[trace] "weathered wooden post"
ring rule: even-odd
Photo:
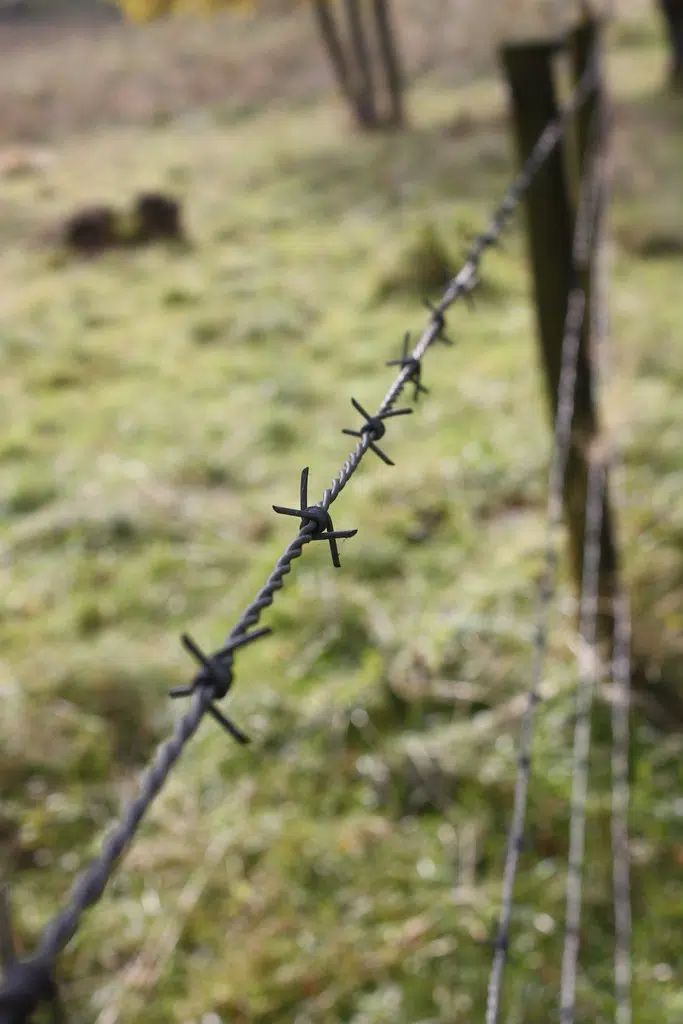
[[[606,197],[603,178],[598,184],[598,199],[595,206],[590,246],[577,270],[587,298],[579,357],[580,364],[585,363],[585,372],[578,371],[577,382],[575,428],[579,445],[585,444],[584,457],[580,460],[576,493],[568,493],[569,500],[575,503],[573,512],[582,536],[585,522],[588,459],[601,459],[605,462],[599,590],[599,637],[611,640],[613,633],[613,602],[618,564],[618,549],[607,467],[608,453],[600,442],[601,435],[597,386],[597,356],[592,328],[599,328],[596,304],[601,300],[594,286],[597,274],[601,233],[605,215]],[[597,62],[597,79],[595,88],[577,112],[575,136],[575,203],[578,203],[579,184],[591,170],[591,162],[596,159],[595,147],[604,149],[608,126],[605,90],[603,76],[602,23],[594,19],[585,19],[572,34],[570,46],[574,84],[578,83],[593,61]],[[604,152],[596,154],[603,164],[599,172],[604,175]]]
[[[596,402],[596,384],[591,351],[591,291],[589,284],[593,262],[593,251],[581,265],[575,258],[574,242],[577,208],[567,170],[573,165],[582,180],[593,158],[594,128],[603,132],[603,121],[597,126],[596,117],[601,117],[601,91],[599,87],[579,110],[573,135],[565,135],[536,177],[524,199],[542,370],[553,424],[557,418],[563,342],[570,291],[577,282],[586,287],[587,300],[577,361],[574,408],[564,495],[564,512],[568,529],[571,568],[578,594],[583,576],[584,535],[589,460],[602,457]],[[553,41],[504,47],[501,56],[510,94],[512,116],[519,159],[524,162],[547,123],[560,114],[554,78],[554,59],[561,47]],[[600,577],[601,635],[612,628],[611,598],[616,562],[612,513],[606,484],[602,522]],[[580,77],[592,56],[601,26],[595,22],[586,23],[573,35],[571,45],[575,75]]]

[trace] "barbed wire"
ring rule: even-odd
[[[581,183],[572,250],[572,267],[573,283],[568,296],[561,350],[553,449],[549,477],[546,536],[543,568],[538,591],[535,641],[527,708],[522,723],[517,757],[518,769],[503,877],[501,901],[493,960],[489,977],[485,1024],[497,1024],[500,1018],[505,969],[508,961],[515,887],[524,844],[535,732],[536,710],[542,699],[541,690],[548,650],[550,613],[557,586],[565,484],[571,446],[579,352],[587,305],[584,275],[595,229],[600,190],[599,174],[596,169],[596,153],[601,143],[600,122],[597,109],[591,121],[592,151],[588,158],[588,170]],[[595,50],[587,64],[586,75],[591,75],[598,89],[601,70]]]
[[[589,454],[580,610],[579,684],[577,690],[572,782],[569,859],[566,892],[566,913],[560,995],[560,1018],[563,1024],[573,1024],[575,1019],[590,758],[592,704],[601,669],[598,627],[602,530],[608,465],[616,466],[616,455],[608,459],[604,446],[594,445]],[[613,584],[612,672],[615,684],[612,711],[612,829],[615,930],[615,1003],[617,1024],[631,1023],[631,925],[628,829],[629,786],[628,771],[631,627],[629,599],[619,574]],[[597,254],[596,265],[591,267],[591,337],[597,350],[590,355],[597,368],[607,332],[606,285],[605,270],[598,265],[604,254],[603,229],[606,205],[609,114],[603,92],[598,97],[591,173],[584,183],[593,198],[586,218],[577,217],[574,258],[576,279],[586,275],[589,250]],[[531,764],[534,710],[539,700],[540,675],[534,677],[520,748],[515,812],[510,833],[503,902],[489,989],[488,1020],[497,1021],[501,1003],[503,970],[507,960],[515,878],[522,850]],[[578,283],[569,298],[563,345],[556,430],[555,467],[566,467],[569,449],[558,450],[562,443],[569,445],[572,436],[566,433],[573,417],[575,374],[581,331],[586,312],[586,291]],[[560,525],[564,472],[556,474],[555,508],[552,516],[553,488],[550,482],[548,544],[539,600],[539,626],[535,669],[540,670],[546,657],[548,612],[556,578],[559,547],[553,541],[554,529]],[[591,59],[601,59],[598,39]],[[560,424],[564,398],[564,423]]]
[[[329,543],[334,566],[340,567],[336,539],[354,536],[357,530],[335,531],[329,510],[370,450],[389,465],[394,464],[377,443],[385,436],[387,419],[410,414],[414,410],[393,408],[408,383],[414,384],[415,400],[425,389],[421,381],[422,359],[436,341],[453,344],[446,332],[446,312],[460,297],[470,301],[479,280],[480,263],[486,251],[497,243],[516,207],[563,136],[574,115],[597,86],[596,68],[588,67],[560,116],[546,125],[530,155],[494,213],[487,230],[478,235],[460,272],[451,280],[437,305],[427,304],[432,316],[411,354],[407,354],[409,335],[405,339],[399,372],[376,413],[370,416],[354,398],[352,404],[365,421],[357,428],[343,431],[360,439],[318,504],[308,505],[308,469],[302,470],[299,509],[273,506],[277,513],[298,517],[302,525],[259,592],[229,634],[226,643],[213,655],[206,655],[190,636],[182,636],[183,645],[199,666],[191,685],[170,691],[173,697],[190,697],[190,707],[177,721],[171,737],[160,746],[139,784],[137,795],[131,800],[103,844],[101,852],[77,878],[61,909],[45,928],[34,956],[18,959],[11,940],[12,926],[8,899],[3,900],[0,916],[0,944],[5,976],[0,988],[0,1024],[24,1024],[40,1004],[50,1005],[54,1022],[64,1020],[53,977],[56,960],[75,934],[86,910],[99,900],[122,855],[133,840],[142,821],[206,714],[211,715],[238,743],[249,743],[248,737],[215,704],[227,696],[233,684],[235,652],[272,632],[267,626],[250,632],[284,584],[284,579],[307,543],[320,539]],[[578,303],[573,302],[574,318],[579,316]]]
[[[623,582],[623,568],[620,564],[610,584],[613,590],[611,636],[601,636],[597,625],[602,596],[600,586],[601,531],[606,504],[608,467],[619,471],[618,458],[602,444],[591,450],[587,485],[580,623],[579,679],[574,740],[569,859],[566,892],[566,916],[560,998],[560,1018],[563,1024],[574,1024],[576,1012],[576,997],[585,850],[585,836],[590,765],[591,712],[596,686],[603,672],[602,641],[611,641],[614,690],[612,706],[612,801],[611,824],[613,856],[613,895],[615,926],[614,987],[616,1024],[630,1024],[632,1017],[631,988],[631,941],[630,862],[628,835],[629,780],[628,775],[631,629],[629,600]],[[595,349],[591,354],[598,387],[608,329],[605,263],[605,217],[608,182],[608,136],[612,121],[605,94],[600,95],[600,107],[602,147],[596,158],[599,164],[598,185],[600,192],[595,233],[591,312],[592,320],[590,335]],[[618,505],[623,508],[623,496],[617,479]]]
[[[560,994],[560,1024],[574,1024],[576,1010],[576,994],[585,853],[585,835],[590,767],[591,715],[594,694],[600,667],[600,658],[597,648],[601,542],[601,533],[603,521],[605,470],[602,458],[593,458],[590,463],[588,473],[583,566],[580,607],[579,683],[577,689],[571,803],[569,856],[566,890],[566,914]]]
[[[625,585],[623,565],[619,565],[615,578],[612,611],[614,622],[611,673],[614,686],[611,707],[612,735],[611,769],[612,781],[611,834],[613,858],[613,892],[615,937],[614,973],[616,1009],[615,1024],[632,1024],[631,967],[632,924],[630,882],[629,813],[630,799],[629,764],[631,689],[631,645],[632,639],[630,599]],[[597,379],[612,377],[613,361],[610,327],[608,286],[609,274],[605,211],[608,203],[603,203],[603,215],[598,224],[598,237],[596,247],[596,277],[595,328],[592,334],[599,346],[595,361]],[[626,504],[623,460],[618,439],[611,442],[610,471],[611,491],[619,522],[623,522]],[[604,153],[605,169],[602,180],[605,193],[610,188],[612,171],[610,156],[608,151]],[[613,125],[614,116],[608,105],[608,98],[603,97],[609,132]]]

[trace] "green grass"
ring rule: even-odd
[[[403,334],[426,323],[419,299],[425,240],[455,265],[514,173],[502,88],[491,76],[454,88],[423,80],[411,97],[412,129],[395,137],[356,137],[340,126],[336,99],[229,120],[209,109],[197,126],[182,119],[140,128],[106,125],[88,137],[68,135],[46,177],[5,180],[3,202],[14,214],[1,251],[0,558],[0,866],[11,883],[20,936],[29,950],[181,709],[165,696],[193,670],[177,638],[187,630],[205,647],[217,646],[262,584],[297,527],[270,507],[296,503],[301,468],[310,465],[310,500],[320,495],[350,451],[341,429],[357,422],[349,398],[376,409],[393,377],[383,362],[399,355]],[[530,676],[535,584],[542,566],[550,436],[539,374],[521,220],[516,219],[504,248],[488,255],[477,314],[458,305],[449,320],[455,348],[436,346],[424,362],[428,395],[411,416],[393,421],[382,444],[397,468],[368,457],[332,509],[336,528],[359,528],[334,571],[324,544],[308,546],[264,620],[274,636],[240,653],[229,711],[254,741],[238,749],[208,720],[183,758],[111,884],[59,964],[72,1021],[417,1023],[481,1020],[514,786],[519,704]],[[633,716],[634,1020],[675,1021],[683,1013],[680,940],[683,828],[679,686],[683,597],[681,486],[680,251],[655,239],[683,237],[681,105],[660,95],[665,56],[652,19],[615,37],[609,72],[617,102],[614,175],[612,308],[616,374],[605,395],[606,417],[625,446],[628,504],[620,531],[634,603],[643,703]],[[547,1022],[556,1004],[562,935],[575,670],[570,585],[563,579],[538,730],[529,837],[518,890],[505,1021]],[[195,247],[185,254],[156,251],[59,265],[15,225],[45,223],[75,202],[115,200],[156,184],[179,191]],[[609,808],[609,707],[601,700],[595,714],[579,1020],[613,1020]]]

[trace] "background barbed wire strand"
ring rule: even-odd
[[[574,283],[569,294],[562,342],[557,407],[548,493],[546,538],[543,570],[539,586],[531,682],[519,740],[518,769],[503,877],[501,903],[495,947],[487,994],[486,1024],[496,1024],[500,1019],[505,968],[508,960],[515,888],[523,847],[531,776],[536,709],[542,698],[541,689],[547,658],[551,607],[556,592],[563,518],[563,495],[572,437],[578,358],[587,306],[587,297],[581,274],[585,267],[593,240],[600,188],[596,156],[601,143],[601,123],[596,111],[590,127],[592,140],[587,172],[581,184],[573,244],[573,263]],[[586,72],[598,85],[601,68],[594,53]]]

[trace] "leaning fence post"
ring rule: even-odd
[[[566,168],[573,162],[582,175],[591,161],[593,112],[599,101],[597,96],[588,102],[575,126],[574,137],[565,136],[538,173],[524,200],[541,362],[550,414],[554,423],[557,417],[563,336],[569,297],[575,278],[573,241],[576,212]],[[590,458],[601,457],[596,402],[596,384],[590,349],[591,295],[587,290],[588,301],[578,356],[571,442],[566,473],[564,512],[568,529],[570,562],[577,593],[581,590],[588,467]],[[560,46],[555,41],[506,46],[500,54],[509,89],[512,116],[519,159],[524,162],[545,126],[560,113],[552,67]],[[603,600],[611,595],[616,563],[612,516],[606,487],[603,513],[600,576],[602,635],[611,630],[611,603]],[[587,44],[599,27],[584,27],[574,36],[574,71],[583,71],[593,49]],[[587,284],[590,268],[584,271],[583,284]],[[569,154],[577,158],[570,163]]]

